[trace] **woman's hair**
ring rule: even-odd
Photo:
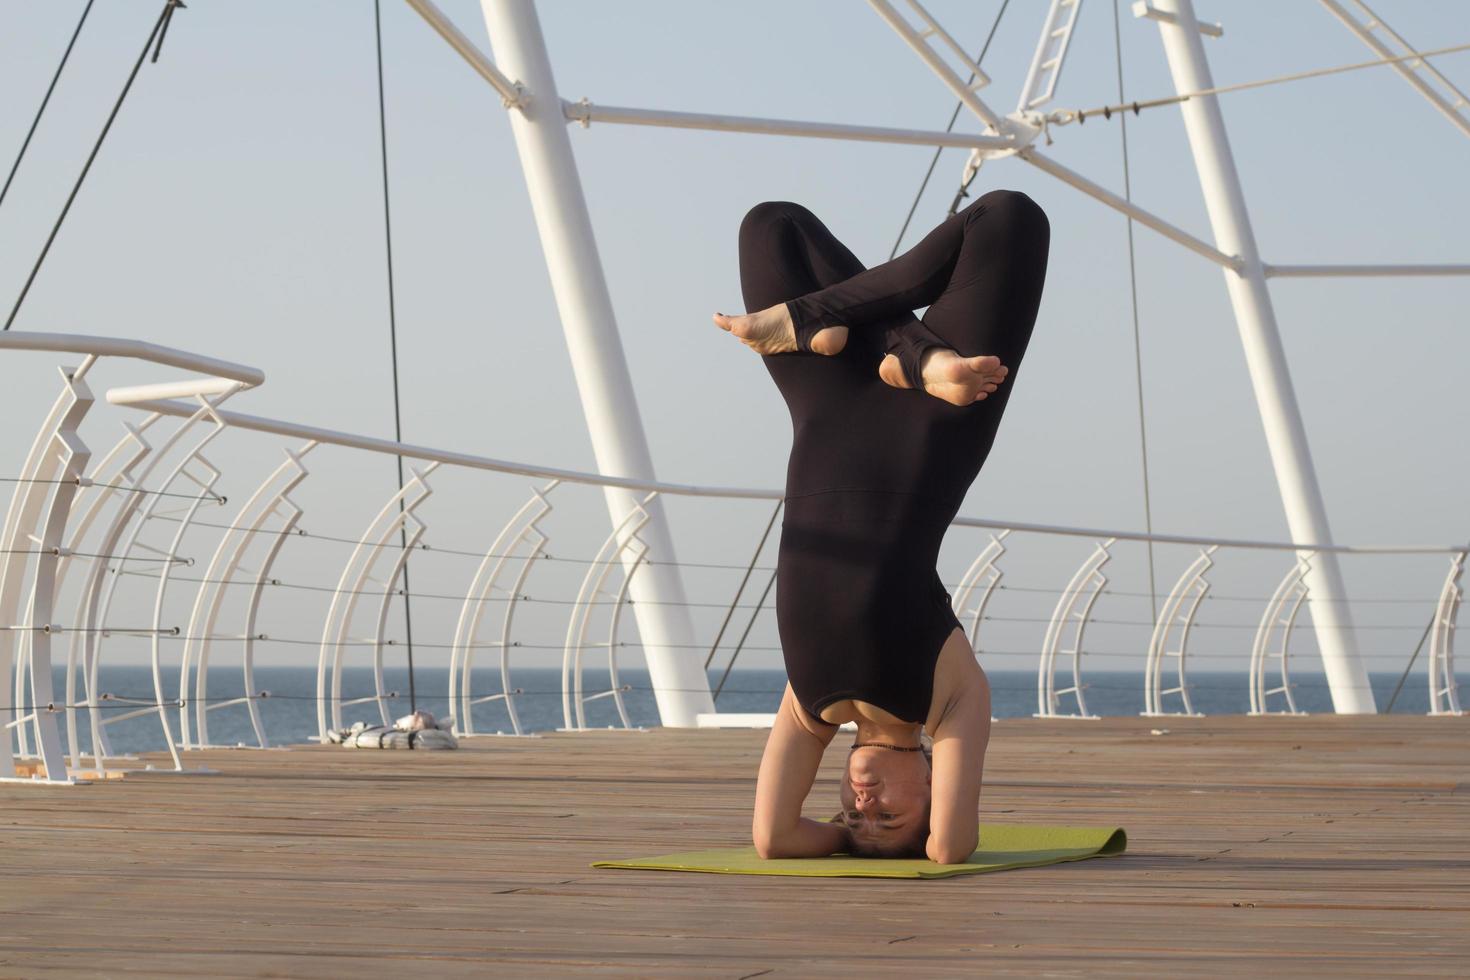
[[[912,858],[923,859],[927,857],[927,844],[930,834],[929,822],[930,814],[930,806],[926,805],[920,827],[914,838],[901,847],[881,848],[875,844],[860,842],[849,838],[849,852],[852,856],[866,858]]]

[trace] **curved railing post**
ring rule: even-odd
[[[637,536],[649,520],[649,513],[644,507],[657,497],[657,490],[642,498],[605,539],[585,575],[569,619],[563,659],[563,705],[565,729],[579,731],[586,729],[585,704],[606,697],[612,697],[624,728],[632,728],[624,703],[617,670],[616,643],[620,616],[632,577],[647,561],[648,545]],[[610,603],[607,649],[610,687],[606,690],[587,695],[583,689],[582,664],[586,649],[595,645],[589,639],[594,606]],[[621,587],[615,592],[604,590],[603,585],[611,572],[618,567],[625,569]],[[624,551],[632,556],[631,564],[621,561]]]
[[[96,359],[89,356],[76,369],[62,369],[63,388],[35,439],[14,491],[0,540],[0,627],[0,698],[11,702],[0,707],[0,779],[19,778],[13,731],[19,736],[28,725],[43,772],[32,773],[32,778],[55,784],[72,782],[62,749],[53,689],[50,640],[60,630],[53,617],[58,564],[62,561],[65,531],[77,488],[81,484],[91,454],[76,431],[95,400],[83,378]],[[25,674],[27,684],[12,684],[12,670]],[[27,606],[23,622],[19,614],[22,603]],[[19,646],[21,665],[15,664]]]
[[[1463,597],[1463,591],[1459,584],[1466,560],[1466,553],[1462,552],[1454,556],[1436,606],[1430,641],[1430,657],[1428,669],[1429,699],[1429,715],[1464,715],[1460,704],[1453,657],[1454,638],[1457,616]]]
[[[378,616],[378,632],[372,641],[375,694],[344,702],[342,696],[342,676],[354,611],[381,556],[393,548],[393,538],[413,521],[409,536],[416,544],[424,529],[415,516],[416,510],[433,492],[426,479],[440,464],[435,462],[421,468],[411,468],[411,478],[389,498],[354,547],[332,596],[322,635],[317,676],[318,739],[325,742],[329,730],[343,727],[342,708],[369,701],[376,704],[383,725],[390,723],[382,669],[383,619],[410,548],[402,548],[389,573],[379,579],[383,588]]]
[[[1301,554],[1276,588],[1264,612],[1255,636],[1252,650],[1250,684],[1250,714],[1305,714],[1296,707],[1289,672],[1289,650],[1293,627],[1301,608],[1309,593],[1307,577],[1311,569],[1311,551]],[[1271,687],[1266,679],[1267,666],[1270,659],[1279,660],[1279,685]],[[1285,711],[1275,712],[1270,711],[1269,697],[1276,694],[1282,695],[1286,705]]]
[[[256,615],[262,591],[275,559],[303,512],[288,496],[309,474],[301,459],[317,445],[309,441],[297,450],[285,450],[286,459],[263,481],[238,512],[238,516],[221,537],[204,574],[190,614],[179,671],[181,742],[186,748],[209,746],[208,724],[210,712],[241,703],[245,704],[258,747],[268,747],[269,741],[256,701],[253,672]],[[271,538],[248,597],[242,635],[242,696],[213,702],[208,696],[208,680],[218,620],[230,585],[253,541],[264,532]],[[276,517],[279,527],[265,532],[266,524]],[[194,723],[192,740],[188,713],[192,702]],[[195,692],[190,696],[190,681]]]
[[[58,569],[58,601],[63,580],[77,558],[86,563],[87,573],[79,592],[71,622],[84,623],[89,599],[97,590],[108,568],[108,550],[100,547],[81,555],[87,533],[106,506],[119,492],[133,483],[133,471],[153,449],[141,435],[163,416],[153,412],[136,426],[124,425],[124,432],[79,491],[73,510],[81,507],[80,500],[87,500],[76,519],[67,562]],[[81,676],[93,732],[101,729],[96,691],[91,687],[89,634],[83,630],[71,630],[67,650],[65,688],[68,752],[74,768],[80,768],[82,755],[79,730],[77,677]],[[94,758],[102,751],[94,744]],[[104,764],[99,757],[96,764],[100,770]]]
[[[10,589],[11,595],[0,597],[0,625],[5,635],[0,637],[0,664],[6,664],[0,683],[13,689],[12,699],[0,709],[0,754],[24,758],[35,754],[29,725],[13,720],[7,721],[4,712],[13,707],[17,712],[34,703],[30,682],[30,632],[38,627],[30,617],[34,599],[27,572],[38,552],[40,512],[48,498],[56,479],[37,476],[43,471],[54,472],[62,458],[46,458],[68,424],[67,415],[75,410],[79,398],[94,400],[82,380],[92,363],[90,359],[78,369],[62,369],[63,385],[47,416],[40,425],[13,491],[0,543],[0,590]],[[64,541],[54,573],[53,601],[65,575],[72,549]],[[77,480],[84,487],[87,481],[84,475]]]
[[[455,715],[455,733],[464,736],[476,735],[473,719],[473,706],[503,699],[514,735],[523,735],[510,678],[511,633],[514,613],[527,577],[550,537],[538,526],[553,508],[547,496],[561,481],[553,480],[532,492],[532,496],[503,527],[479,565],[467,593],[457,622],[449,672],[449,703]],[[479,629],[487,608],[497,590],[504,592],[504,607],[498,644],[501,691],[497,694],[474,697],[472,681]],[[513,576],[509,585],[500,585],[502,573]],[[516,554],[524,546],[525,554]]]
[[[112,575],[100,600],[94,607],[88,623],[97,631],[90,658],[89,689],[96,691],[104,640],[110,635],[105,629],[116,592],[135,551],[140,548],[156,553],[160,567],[151,628],[150,663],[154,692],[153,702],[127,697],[113,699],[120,704],[136,704],[136,709],[109,716],[94,723],[94,739],[106,753],[104,728],[137,717],[156,714],[176,772],[184,769],[166,709],[180,706],[177,700],[170,702],[164,698],[161,652],[163,602],[173,565],[183,560],[177,551],[202,501],[207,497],[219,499],[212,489],[220,474],[202,455],[203,450],[226,429],[226,422],[215,412],[219,405],[245,386],[234,382],[213,393],[195,395],[198,407],[147,461],[136,479],[134,501],[126,502],[115,518],[107,539],[121,542],[109,571]],[[142,533],[156,517],[161,500],[180,495],[173,489],[182,479],[194,484],[199,492],[194,494],[167,547],[159,548],[140,543]],[[178,460],[157,488],[146,488],[147,478],[197,424],[206,421],[212,424]],[[196,462],[206,469],[203,476],[189,472],[190,465]]]
[[[1160,611],[1151,636],[1146,667],[1144,716],[1175,714],[1199,716],[1192,706],[1186,672],[1186,659],[1189,636],[1198,609],[1211,585],[1203,576],[1212,566],[1216,547],[1212,546],[1202,551],[1174,584]],[[1175,658],[1176,684],[1166,689],[1162,684],[1166,658]],[[1163,703],[1165,695],[1178,694],[1182,703],[1182,712],[1167,712]]]
[[[1099,543],[1078,569],[1061,594],[1048,625],[1041,654],[1038,681],[1038,710],[1035,717],[1063,717],[1092,719],[1098,717],[1088,713],[1080,671],[1085,630],[1092,608],[1108,580],[1101,570],[1111,559],[1109,549],[1117,539],[1111,538]],[[1072,684],[1063,688],[1057,688],[1055,673],[1058,656],[1070,657]],[[1072,694],[1078,710],[1072,714],[1061,714],[1060,699],[1065,694]]]
[[[968,617],[970,621],[968,636],[972,649],[977,656],[981,653],[980,640],[980,630],[989,601],[1004,575],[996,563],[1006,550],[1003,542],[1010,532],[1008,528],[993,536],[973,561],[961,579],[954,593],[952,607],[962,622]],[[977,589],[980,594],[978,602],[970,606],[971,601]]]

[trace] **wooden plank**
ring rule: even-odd
[[[1131,838],[1126,857],[934,882],[788,879],[591,870],[593,859],[744,843],[763,732],[715,730],[555,735],[533,739],[475,739],[453,753],[379,752],[310,745],[285,751],[212,750],[188,755],[218,775],[129,774],[126,779],[71,789],[0,786],[0,975],[64,973],[311,976],[374,973],[415,961],[447,976],[483,973],[492,963],[515,975],[723,976],[1026,975],[1234,974],[1462,975],[1470,943],[1470,718],[1325,717],[1008,720],[996,724],[982,805],[984,820],[1125,825]],[[808,811],[815,816],[835,810],[841,751],[830,752]]]

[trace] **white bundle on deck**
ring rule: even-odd
[[[395,721],[393,726],[370,726],[364,722],[357,722],[349,728],[328,731],[329,742],[351,748],[407,749],[437,750],[458,748],[458,744],[452,732],[453,718],[436,719],[430,712],[418,710]]]

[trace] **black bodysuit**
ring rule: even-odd
[[[788,677],[799,704],[815,718],[831,702],[855,698],[883,708],[902,720],[923,723],[930,709],[935,665],[944,642],[959,624],[935,566],[942,539],[991,447],[1037,316],[1047,263],[1050,224],[1041,208],[1024,193],[996,189],[944,221],[898,258],[868,270],[809,210],[792,202],[765,202],[751,209],[740,226],[740,268],[744,302],[751,313],[785,301],[800,332],[837,324],[849,327],[847,346],[835,357],[800,351],[762,357],[789,408],[793,427],[777,573],[777,619]],[[932,346],[950,347],[962,355],[995,354],[1010,370],[1005,382],[986,400],[960,408],[924,392],[918,381],[921,354]],[[897,389],[883,382],[876,371],[885,353],[896,354],[913,389]],[[911,311],[928,306],[921,322]]]

